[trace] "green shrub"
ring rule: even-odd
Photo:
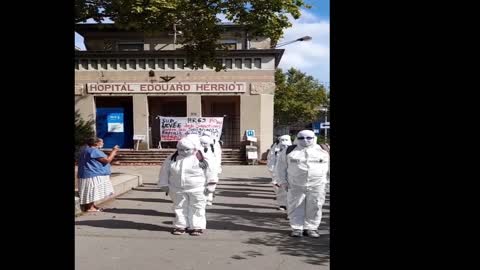
[[[82,119],[78,111],[75,111],[75,124],[74,137],[75,155],[75,159],[77,159],[78,152],[81,146],[83,146],[88,138],[95,136],[94,126],[95,122],[94,120],[90,120],[86,121]]]

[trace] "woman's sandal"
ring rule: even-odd
[[[173,235],[183,235],[185,233],[185,229],[175,228],[174,228],[172,232]]]
[[[192,236],[201,236],[203,234],[203,230],[199,229],[195,229],[191,231],[190,234]]]

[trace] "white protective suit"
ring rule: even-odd
[[[278,138],[278,144],[274,144],[270,150],[267,156],[267,167],[270,172],[272,176],[272,182],[276,196],[276,200],[279,207],[287,207],[287,191],[283,188],[279,187],[275,171],[276,166],[278,161],[278,157],[282,151],[284,151],[288,146],[292,144],[291,139],[289,135],[283,135]]]
[[[212,150],[213,146],[213,140],[208,136],[200,136],[200,142],[202,146],[202,152],[207,160],[209,161],[209,165],[213,174],[211,179],[208,180],[206,192],[207,200],[207,205],[213,205],[213,198],[217,183],[218,183],[218,176],[219,166],[218,161],[215,156]]]
[[[217,159],[218,169],[218,174],[222,173],[221,160],[222,162],[222,150],[221,146],[219,142],[219,139],[215,138],[210,131],[204,131],[202,135],[203,136],[207,136],[211,138],[213,142],[214,152],[215,158]]]
[[[307,137],[314,138],[310,140],[304,139],[305,140],[297,139],[298,144],[287,156],[284,150],[279,157],[276,169],[277,180],[280,185],[287,188],[287,208],[290,225],[293,230],[317,230],[320,224],[322,215],[322,207],[325,201],[325,189],[327,181],[327,174],[329,167],[329,154],[316,144],[314,132],[309,130],[303,130],[298,133],[297,138]]]
[[[165,190],[168,187],[169,194],[172,200],[175,214],[174,227],[180,229],[206,229],[206,217],[205,213],[206,203],[206,199],[204,194],[207,180],[212,178],[212,174],[209,168],[202,169],[195,145],[189,138],[182,138],[177,144],[178,154],[175,161],[171,159],[174,154],[169,155],[162,165],[159,176],[158,186]]]

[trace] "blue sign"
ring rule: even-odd
[[[255,137],[255,131],[253,130],[246,130],[246,136],[249,137]]]
[[[107,117],[107,123],[123,123],[124,114],[122,113],[109,113]]]
[[[107,128],[108,132],[121,133],[125,132],[124,131],[124,114],[122,113],[109,113],[107,117]]]

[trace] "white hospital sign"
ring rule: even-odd
[[[87,93],[93,94],[114,93],[122,94],[129,93],[180,93],[239,93],[246,92],[246,82],[197,82],[190,82],[186,83],[87,83]]]

